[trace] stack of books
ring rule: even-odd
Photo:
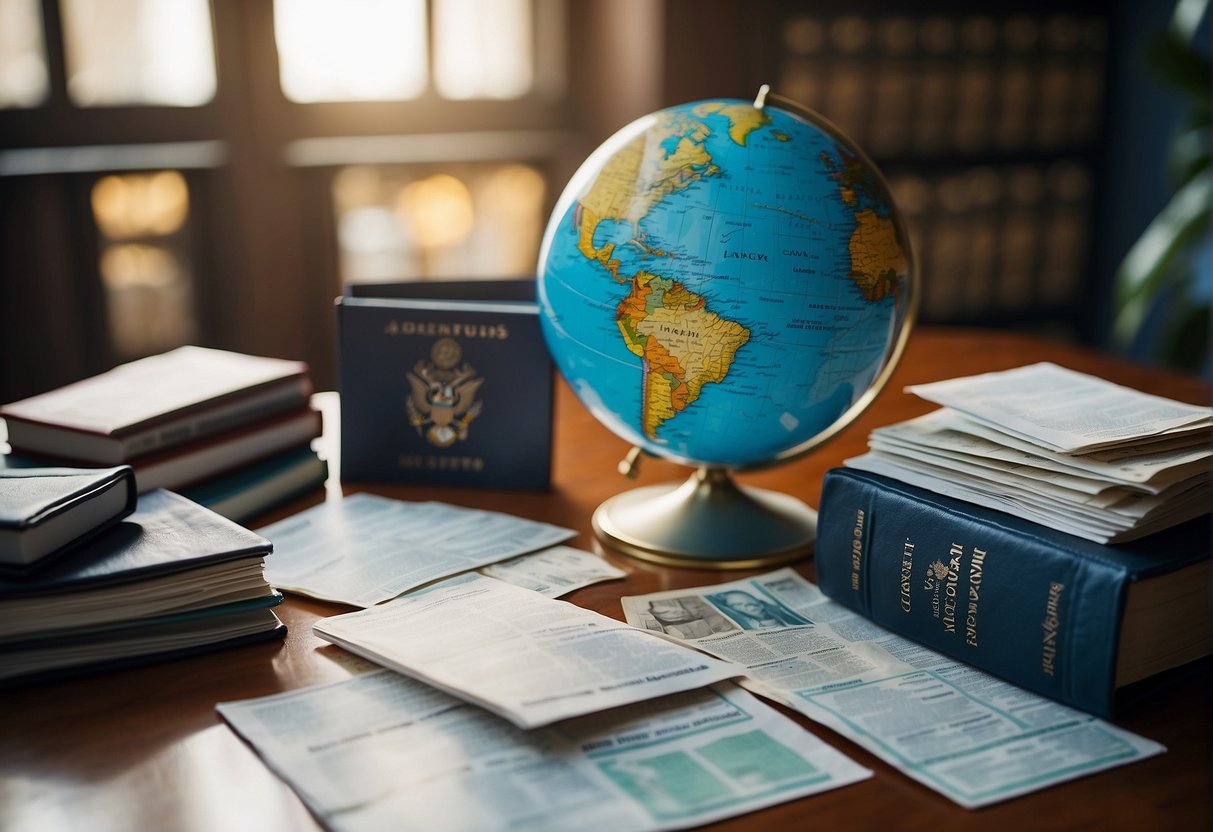
[[[925,416],[872,431],[868,452],[825,474],[820,502],[815,555],[819,587],[829,596],[891,630],[1028,689],[1101,716],[1112,716],[1187,665],[1213,652],[1213,612],[1210,604],[1213,410],[1145,394],[1050,364],[1039,364],[1008,371],[915,386],[908,390],[943,407]]]
[[[283,599],[264,577],[264,559],[273,549],[268,540],[175,493],[159,489],[139,496],[134,510],[116,522],[99,521],[97,531],[61,552],[38,559],[23,575],[0,579],[0,687],[148,662],[281,636],[286,630],[271,608]],[[62,480],[62,475],[37,473],[29,470],[21,493],[6,489],[0,492],[6,514],[30,509],[28,494],[40,488],[38,479]],[[102,493],[83,501],[99,508],[108,502]],[[53,482],[46,487],[61,488],[62,482]]]
[[[869,436],[869,453],[847,461],[846,466],[884,475],[945,495],[1008,513],[1097,542],[1118,543],[1144,537],[1209,512],[1213,504],[1213,417],[1210,409],[1152,396],[1047,363],[1013,370],[910,387],[910,392],[944,407],[918,418],[876,429]]]
[[[5,469],[63,465],[77,467],[131,465],[141,494],[159,488],[176,490],[240,523],[326,479],[326,465],[311,446],[321,432],[321,414],[310,405],[312,386],[306,363],[192,346],[187,346],[119,366],[97,376],[0,407],[12,452],[0,460]]]

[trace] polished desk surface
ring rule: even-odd
[[[277,610],[289,629],[286,640],[70,681],[28,687],[0,693],[0,828],[28,830],[307,830],[318,826],[297,798],[216,715],[214,704],[343,679],[351,673],[346,654],[310,633],[314,620],[349,609],[290,595]],[[1195,675],[1117,721],[1121,726],[1164,744],[1169,753],[976,811],[962,809],[837,735],[785,710],[804,727],[876,773],[865,782],[725,821],[715,828],[740,830],[817,828],[954,830],[965,829],[1211,829],[1209,668],[1206,662]],[[816,506],[824,470],[864,450],[870,429],[929,411],[933,406],[901,391],[907,385],[1047,360],[1151,392],[1196,403],[1209,403],[1209,389],[1199,381],[1123,362],[1094,352],[1013,334],[919,329],[891,381],[866,414],[829,444],[799,461],[737,478],[742,483],[786,492]],[[594,421],[561,383],[556,404],[554,483],[549,494],[395,486],[372,489],[402,499],[435,499],[473,507],[503,511],[574,528],[580,534],[574,545],[602,552],[590,530],[590,515],[603,500],[633,485],[615,472],[628,447]],[[620,596],[715,583],[752,574],[658,567],[609,552],[602,554],[629,574],[626,579],[578,590],[568,600],[621,619]],[[685,479],[687,468],[646,458],[636,485]],[[321,489],[252,525],[275,520],[325,499]],[[812,560],[796,564],[810,580],[815,574]],[[325,490],[334,498],[343,487],[334,482]],[[373,490],[346,483],[344,491]]]

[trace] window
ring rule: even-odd
[[[366,0],[354,3],[335,3],[324,0],[274,0],[274,32],[279,54],[281,87],[287,98],[298,103],[367,100],[401,100],[415,98],[425,91],[427,80],[426,0]]]
[[[9,303],[0,306],[0,348],[38,356],[0,375],[0,400],[11,400],[103,370],[118,363],[188,342],[307,360],[319,387],[335,383],[332,300],[346,281],[516,277],[532,273],[555,184],[565,180],[573,111],[566,99],[565,37],[578,13],[563,0],[281,0],[251,3],[205,0],[0,0],[0,266]]]
[[[432,90],[447,100],[517,99],[531,92],[536,85],[536,22],[532,15],[533,0],[430,0],[365,0],[355,3],[334,3],[323,0],[274,0],[274,32],[279,55],[281,88],[288,99],[298,103],[353,101],[400,101],[416,99]],[[545,28],[540,39],[550,40],[554,33]],[[548,66],[545,77],[554,73]]]
[[[49,82],[41,17],[37,0],[0,0],[0,108],[21,107],[34,107],[45,101],[49,92]]]
[[[209,5],[206,0],[60,0],[64,33],[68,93],[75,104],[86,107],[143,104],[189,107],[208,103],[215,95],[216,81]]]

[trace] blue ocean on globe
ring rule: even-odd
[[[581,167],[560,198],[547,228],[539,259],[538,288],[545,338],[558,368],[593,415],[622,438],[650,453],[687,464],[744,468],[795,455],[837,422],[871,388],[886,364],[907,318],[910,260],[904,230],[883,180],[861,152],[833,128],[782,108],[720,99],[673,107],[634,121],[602,145]]]

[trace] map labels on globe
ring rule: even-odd
[[[905,322],[911,262],[902,226],[882,178],[857,148],[832,127],[784,109],[735,100],[713,100],[672,107],[637,120],[608,140],[582,165],[561,196],[547,228],[539,259],[538,287],[545,337],[557,366],[590,411],[618,435],[649,452],[687,464],[743,468],[794,455],[837,422],[875,383]]]

